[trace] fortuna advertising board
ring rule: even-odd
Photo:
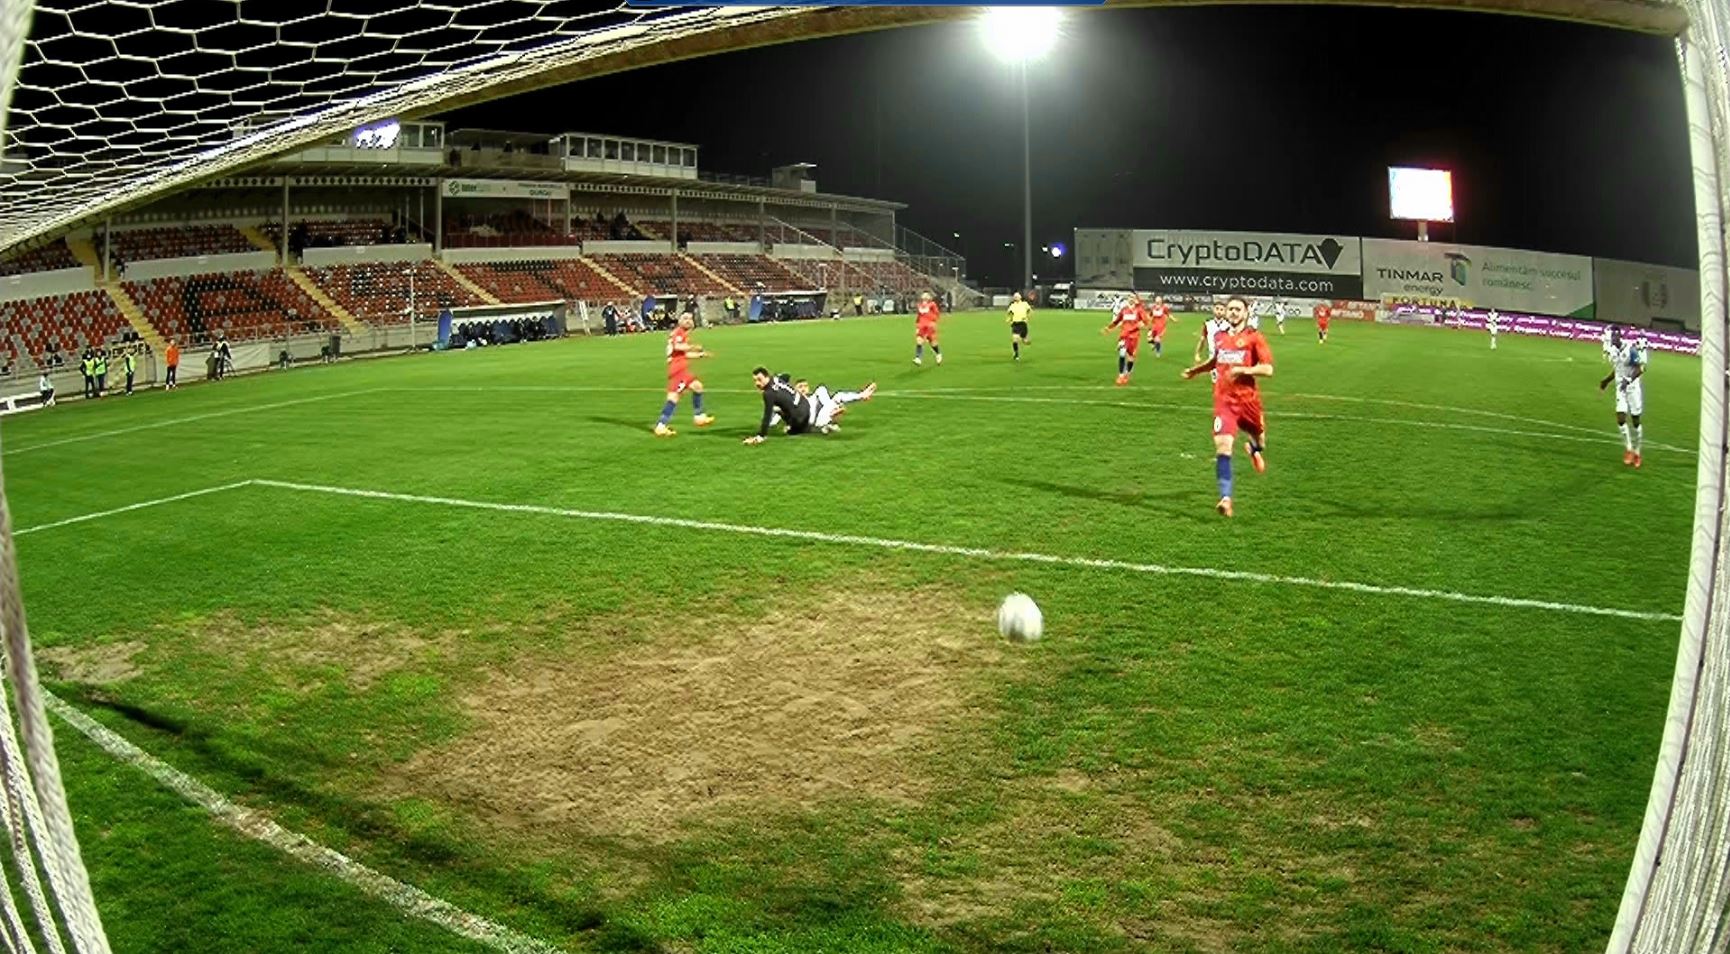
[[[1362,242],[1364,298],[1422,303],[1457,302],[1469,306],[1564,317],[1589,318],[1594,316],[1593,267],[1589,257],[1487,247],[1365,238]]]

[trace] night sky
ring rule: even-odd
[[[1692,193],[1683,100],[1671,41],[1601,28],[1505,16],[1327,7],[1203,8],[1073,12],[1057,50],[1031,69],[1035,244],[1065,241],[1076,226],[1265,230],[1415,237],[1413,225],[1387,221],[1386,165],[1433,165],[1453,169],[1458,225],[1431,230],[1439,240],[1608,256],[1690,267],[1695,264]],[[758,49],[592,80],[445,115],[450,124],[553,133],[575,130],[678,140],[700,145],[703,169],[765,176],[774,164],[814,162],[821,191],[905,201],[902,223],[950,245],[957,231],[974,277],[1006,284],[1020,269],[1002,243],[1021,241],[1020,120],[1015,74],[987,53],[975,27],[955,23]],[[1043,280],[1062,274],[1035,264]]]

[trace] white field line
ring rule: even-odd
[[[253,480],[240,481],[135,503],[111,509],[85,514],[13,531],[15,537],[55,528],[89,521],[114,515],[158,506],[166,504],[251,485]]]
[[[60,446],[201,421],[350,397],[377,392],[384,389],[371,388],[326,394],[276,402],[243,406],[174,418],[105,431],[66,437],[23,446],[4,448],[5,456],[12,456]]]
[[[1314,420],[1441,429],[1597,444],[1620,444],[1619,438],[1609,435],[1588,436],[1581,434],[1552,433],[1467,424],[1399,418],[1381,418],[1289,411],[1269,411],[1270,422],[1277,423],[1282,420]],[[915,399],[1013,403],[1032,403],[1110,407],[1134,410],[1145,409],[1178,410],[1205,412],[1208,406],[1203,403],[1180,404],[1157,402],[1105,401],[1089,399],[1050,398],[908,391],[878,391],[878,397]],[[1693,451],[1653,442],[1646,446],[1693,455]]]
[[[1153,575],[1184,576],[1464,603],[1650,621],[1675,622],[1681,619],[1676,614],[1392,585],[1385,585],[1203,567],[1193,567],[934,544],[875,537],[649,515],[575,509],[529,504],[512,504],[274,480],[254,479],[254,485],[295,491],[476,510],[559,517],[718,532],[974,558],[1133,572]]]
[[[506,954],[560,954],[560,948],[454,906],[414,886],[395,879],[282,826],[261,813],[232,802],[211,787],[156,758],[51,693],[44,693],[46,707],[113,757],[144,772],[160,784],[213,815],[222,824],[246,836],[272,846],[299,861],[329,873],[362,892],[382,900],[401,911]]]

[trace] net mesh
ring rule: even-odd
[[[0,486],[0,622],[5,660],[5,688],[0,693],[0,820],[7,826],[10,868],[0,905],[0,941],[9,952],[34,952],[40,949],[59,954],[69,949],[84,954],[109,951],[72,825],[32,655],[22,602],[9,507]],[[0,137],[6,134],[7,104],[30,19],[30,0],[0,0]],[[16,905],[19,894],[31,910],[29,926]]]
[[[745,26],[799,13],[796,8],[606,9],[578,0],[331,0],[315,3],[266,0],[39,0],[13,96],[11,123],[0,162],[0,250],[195,181],[199,181],[388,116],[411,114],[503,84],[526,85],[588,60],[729,27]]]
[[[1730,951],[1730,767],[1730,599],[1730,564],[1724,560],[1726,447],[1726,277],[1725,215],[1730,209],[1730,42],[1730,12],[1721,1],[1685,0],[1691,26],[1677,47],[1688,110],[1698,220],[1702,321],[1701,449],[1690,582],[1668,716],[1642,832],[1619,913],[1607,950],[1612,954],[1688,954]]]

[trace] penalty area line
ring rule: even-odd
[[[46,708],[117,760],[140,770],[166,788],[203,809],[228,828],[273,847],[303,863],[325,871],[362,892],[383,900],[400,911],[507,954],[560,954],[562,949],[457,907],[422,890],[377,871],[345,855],[286,828],[256,810],[236,804],[206,784],[160,760],[50,692],[43,691]]]
[[[513,504],[285,481],[259,478],[252,485],[302,492],[456,508],[665,527],[973,558],[994,561],[1029,563],[1130,572],[1164,576],[1183,576],[1501,607],[1658,622],[1680,622],[1678,614],[1406,586],[1378,584],[1209,567],[1195,567],[936,544],[877,537],[651,515],[585,510],[533,504]]]

